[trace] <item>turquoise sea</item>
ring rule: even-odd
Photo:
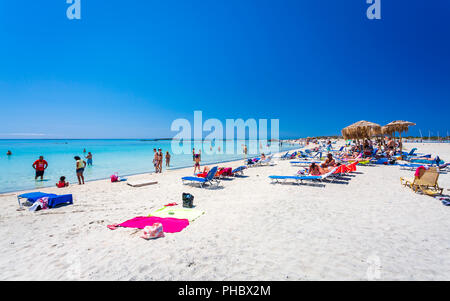
[[[93,166],[87,166],[84,173],[86,181],[108,178],[117,171],[121,177],[134,174],[154,172],[153,163],[153,148],[162,148],[164,155],[167,150],[172,155],[171,162],[171,168],[192,167],[192,146],[197,150],[202,149],[202,165],[239,159],[243,159],[242,145],[246,144],[249,150],[255,148],[260,152],[258,142],[240,141],[234,141],[235,149],[231,155],[227,153],[226,142],[223,143],[223,149],[218,154],[218,147],[213,145],[209,142],[187,141],[185,147],[191,151],[181,154],[172,154],[171,140],[39,140],[0,140],[0,193],[54,186],[61,176],[65,176],[70,183],[77,183],[75,171],[75,161],[73,157],[77,155],[83,158],[90,151],[93,155]],[[41,154],[49,165],[45,173],[44,181],[34,181],[35,172],[32,166],[33,162],[38,159]],[[279,151],[294,149],[295,145],[283,144]],[[6,155],[9,149],[12,153],[11,157]],[[165,160],[162,166],[165,170]],[[267,149],[261,151],[268,153]],[[86,149],[86,154],[82,151]]]

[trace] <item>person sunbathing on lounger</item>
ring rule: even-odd
[[[309,175],[322,175],[320,166],[315,163],[312,163],[309,167],[308,171]]]
[[[327,158],[323,164],[321,166],[322,168],[326,168],[332,166],[332,167],[336,166],[336,162],[333,157],[331,153],[330,152],[327,156]]]

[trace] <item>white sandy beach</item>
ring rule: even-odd
[[[298,170],[287,161],[276,160],[276,166],[250,168],[245,171],[246,177],[220,181],[220,189],[203,189],[181,184],[181,176],[192,175],[192,168],[169,171],[157,175],[153,174],[133,176],[128,180],[155,179],[159,184],[134,189],[123,182],[114,184],[107,180],[88,182],[85,186],[73,185],[66,189],[47,188],[40,191],[63,194],[70,193],[74,194],[74,205],[36,212],[18,211],[16,194],[0,195],[0,251],[0,280],[368,280],[368,274],[380,280],[450,280],[450,209],[431,197],[418,194],[400,185],[399,176],[412,176],[414,171],[401,170],[398,166],[358,166],[357,172],[343,180],[323,186],[270,184],[269,175],[292,175]],[[195,197],[194,204],[206,213],[179,233],[168,234],[163,238],[148,241],[139,237],[141,230],[122,228],[112,231],[106,225],[123,222],[137,216],[144,216],[170,202],[182,203],[181,196],[183,192],[191,192]],[[437,154],[446,161],[450,161],[450,144],[405,144],[406,150],[416,146],[423,153]],[[448,196],[450,185],[450,174],[440,174],[439,184]],[[219,165],[238,167],[242,161]]]

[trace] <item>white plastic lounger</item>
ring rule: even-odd
[[[290,161],[291,164],[297,164],[295,165],[302,164],[310,164],[314,163],[319,164],[323,162],[319,161]]]
[[[159,183],[156,181],[128,181],[127,184],[128,185],[132,187],[140,187],[152,185]]]
[[[262,166],[265,165],[271,165],[272,161],[272,157],[274,156],[271,155],[267,157],[266,158],[266,159],[258,161],[257,164],[258,165]]]

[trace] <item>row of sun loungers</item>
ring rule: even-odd
[[[219,171],[219,170],[218,166],[214,166],[204,177],[196,176],[192,176],[182,177],[182,180],[183,184],[190,183],[197,183],[199,184],[201,188],[203,188],[205,184],[211,186],[215,185],[218,186],[220,181],[219,180],[220,178],[225,177],[225,175]],[[231,171],[232,172],[228,175],[234,177],[243,175],[243,171],[248,167],[244,166],[240,166]]]
[[[337,178],[333,175],[336,171],[338,167],[336,167],[329,172],[325,174],[316,176],[310,175],[287,176],[281,176],[273,175],[268,177],[272,180],[272,183],[276,183],[285,182],[288,180],[292,180],[296,183],[303,183],[303,181],[317,181],[321,182],[326,180],[332,182]]]

